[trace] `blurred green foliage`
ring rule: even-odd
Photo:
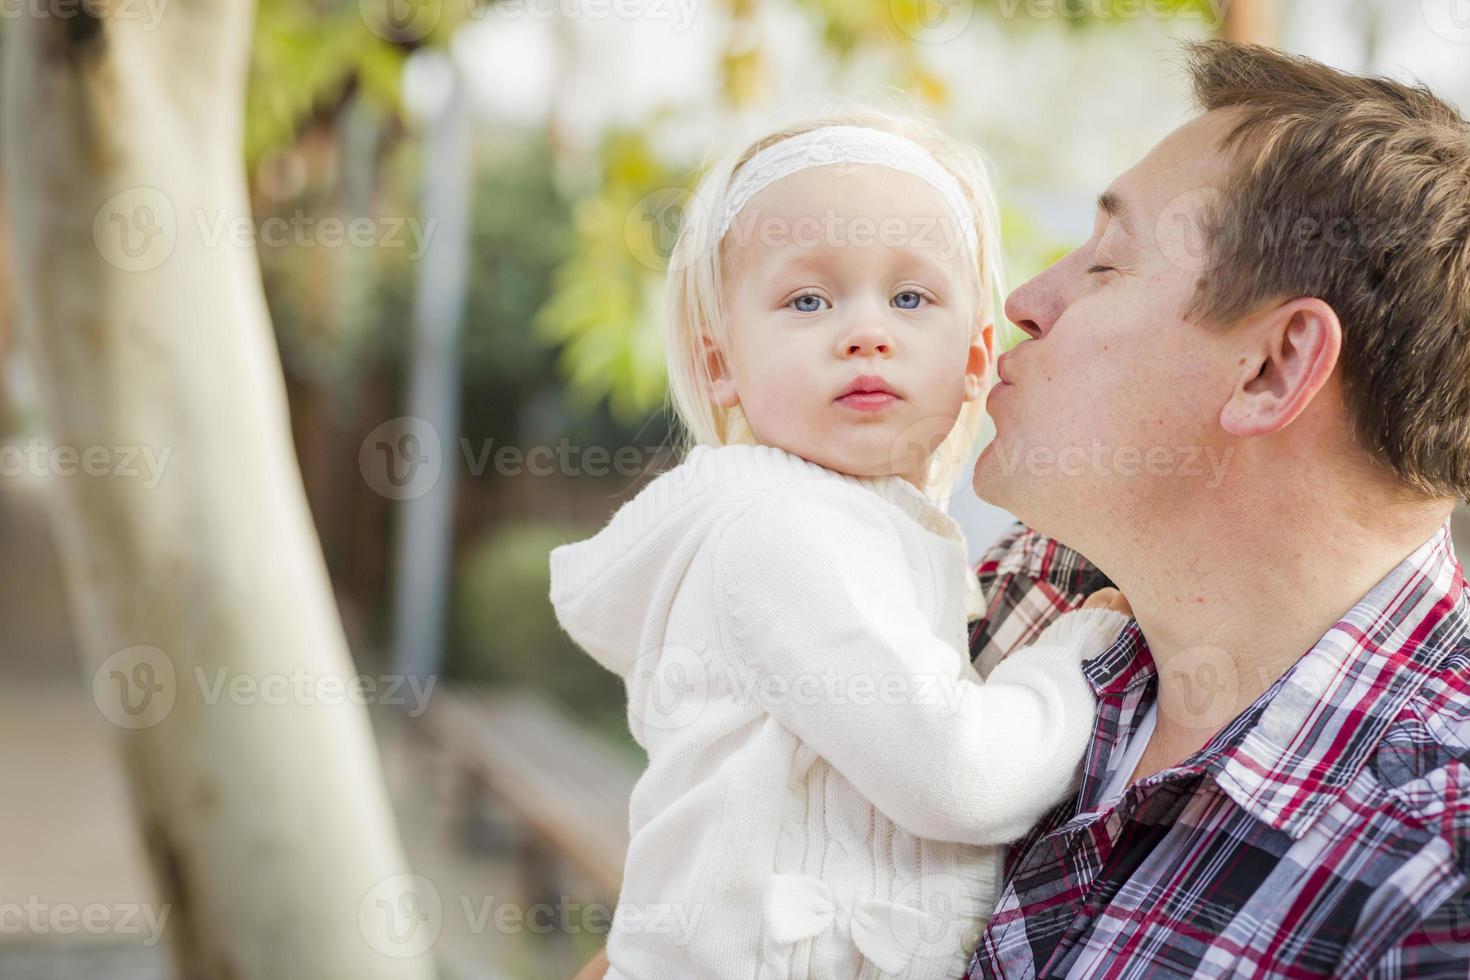
[[[585,529],[550,524],[526,523],[498,527],[468,548],[459,568],[453,608],[452,639],[445,672],[450,676],[530,686],[547,693],[613,737],[628,741],[622,680],[581,651],[560,628],[547,597],[549,590],[548,554],[554,546],[585,537]]]
[[[615,130],[603,140],[600,188],[574,207],[575,231],[570,254],[555,275],[552,296],[537,318],[541,335],[562,348],[561,363],[579,404],[586,407],[606,398],[615,418],[633,424],[658,407],[666,389],[659,311],[663,292],[662,263],[666,262],[677,229],[678,209],[667,206],[670,193],[684,186],[656,159],[643,132]]]
[[[577,202],[571,251],[555,277],[552,296],[537,318],[541,334],[561,347],[560,363],[578,405],[587,406],[606,400],[615,419],[628,424],[657,408],[665,392],[665,376],[660,335],[664,266],[649,259],[673,239],[678,209],[667,206],[671,193],[691,189],[700,174],[672,171],[652,153],[645,130],[619,130],[608,135],[601,149],[601,183]],[[1137,0],[797,0],[817,18],[828,53],[842,60],[868,50],[883,53],[892,73],[891,84],[933,109],[940,110],[950,97],[943,80],[925,68],[923,32],[950,8],[963,7],[1022,30],[1133,23],[1140,14]],[[1012,287],[1062,254],[1070,245],[1044,239],[1018,208],[1003,207],[1002,221]],[[762,87],[760,53],[743,47],[725,52],[722,62],[723,97],[728,107],[747,106]],[[1201,12],[1202,0],[1150,0],[1149,10]],[[751,15],[751,0],[723,0],[733,20]],[[1004,349],[1021,339],[1018,331],[1002,322],[999,340]],[[1033,9],[1054,11],[1050,16],[1035,18]]]
[[[245,135],[247,167],[251,170],[271,152],[292,143],[303,122],[325,105],[338,104],[351,87],[387,111],[396,112],[399,107],[399,82],[405,50],[367,29],[359,3],[346,0],[324,3],[296,0],[259,0],[248,77]]]
[[[528,328],[552,292],[552,276],[566,258],[573,239],[571,206],[555,188],[545,133],[538,130],[486,146],[477,159],[464,316],[460,338],[464,433],[473,438],[515,439],[528,408],[547,398],[560,402],[564,382],[556,370],[556,350]],[[349,324],[322,323],[323,293],[347,286],[341,264],[353,249],[345,245],[323,259],[320,250],[289,245],[260,251],[272,316],[285,365],[291,374],[337,384],[344,400],[367,378],[388,371],[397,382],[408,357],[420,260],[413,253],[411,232],[399,231],[402,247],[373,247],[358,250],[360,285],[367,295]],[[417,220],[417,192],[421,182],[421,146],[410,141],[394,144],[378,170],[374,199],[380,218]],[[277,204],[279,212],[330,213],[334,202],[329,190],[307,187],[301,196]]]
[[[608,132],[598,152],[599,180],[568,206],[552,182],[557,163],[542,145],[540,158],[529,160],[521,140],[482,167],[484,177],[476,192],[474,260],[464,337],[466,392],[491,431],[505,431],[521,406],[560,381],[547,371],[551,348],[567,390],[572,415],[594,414],[605,405],[615,425],[633,425],[659,409],[665,394],[661,330],[663,267],[679,215],[669,195],[690,188],[697,176],[661,161],[648,142],[652,119],[644,127]],[[292,142],[308,120],[359,99],[396,127],[399,78],[407,46],[394,44],[367,27],[363,5],[341,1],[260,0],[250,74],[246,142],[251,168]],[[1127,22],[1137,0],[1055,0],[1053,16],[1037,21],[1028,0],[797,0],[816,17],[827,52],[840,60],[871,50],[885,55],[894,85],[936,109],[950,98],[943,81],[925,68],[923,29],[959,7],[1022,30]],[[340,346],[351,340],[369,345],[369,353],[393,358],[412,312],[413,265],[401,255],[375,259],[379,327],[352,338],[290,329],[312,317],[285,312],[280,328],[302,363],[361,354]],[[1037,240],[1020,212],[1008,208],[1003,216],[1013,284],[1057,254],[1062,244]],[[742,47],[722,53],[722,96],[729,106],[748,105],[763,91],[761,52]],[[441,3],[442,15],[428,41],[442,44],[471,6]],[[751,0],[720,0],[735,21],[753,15]],[[1201,0],[1149,0],[1172,10],[1197,10]],[[351,388],[356,371],[337,371],[338,383]],[[1002,326],[1003,347],[1016,340],[1014,331]],[[291,307],[289,296],[271,305]]]
[[[462,431],[472,444],[546,445],[564,437],[583,445],[660,445],[668,440],[661,330],[664,268],[681,216],[678,206],[700,174],[661,158],[651,143],[657,115],[636,127],[610,130],[591,154],[571,160],[546,131],[496,132],[478,148],[469,276],[462,334]],[[265,213],[358,214],[412,218],[421,197],[421,145],[400,122],[399,77],[407,49],[367,29],[361,5],[345,0],[260,0],[249,82],[246,150],[253,177],[282,159],[303,160],[308,177],[265,205]],[[621,682],[580,653],[557,626],[546,599],[547,553],[557,542],[584,537],[590,528],[527,522],[524,515],[486,509],[463,554],[453,609],[448,669],[458,676],[532,683],[626,739]],[[315,250],[290,245],[259,251],[283,359],[291,375],[329,386],[340,405],[350,406],[357,392],[376,381],[382,403],[399,405],[419,264],[406,248]],[[843,59],[878,50],[894,85],[942,113],[949,92],[926,68],[920,26],[934,22],[936,0],[797,0],[817,18],[828,53]],[[1022,207],[1004,206],[1002,224],[1011,288],[1066,250],[1035,227]],[[347,113],[368,109],[370,187],[366,203],[343,193],[342,159],[362,160],[358,150],[339,146],[336,161],[319,152],[319,136],[341,142]],[[759,50],[734,46],[720,55],[723,109],[758,104],[766,66]],[[1026,23],[1026,0],[953,0],[986,15]],[[720,0],[735,19],[752,16],[752,0]],[[1101,21],[1090,16],[1052,19],[1046,30]],[[453,24],[446,18],[427,40],[442,44]],[[1000,345],[1009,348],[1020,336],[1002,322]],[[464,493],[489,497],[490,484],[470,485]],[[1112,0],[1067,5],[1084,13]],[[564,178],[591,171],[587,187]],[[1157,0],[1180,9],[1198,0]]]
[[[492,263],[473,278],[465,343],[468,377],[486,373],[503,408],[544,382],[544,352],[524,334],[524,325],[534,319],[540,341],[560,348],[559,364],[579,412],[607,404],[615,420],[630,425],[660,407],[665,388],[660,331],[662,268],[647,260],[651,234],[655,253],[671,236],[670,215],[677,216],[658,195],[690,187],[697,174],[670,171],[651,149],[645,128],[609,132],[601,148],[601,180],[572,208],[570,234],[562,234],[564,207],[552,187],[553,160],[530,187],[514,159],[508,177],[529,195],[505,194],[492,185],[477,189],[476,253]],[[252,171],[273,153],[291,145],[308,119],[336,112],[354,97],[376,108],[385,120],[396,120],[400,110],[399,78],[410,45],[391,42],[383,25],[369,29],[375,6],[347,0],[259,0],[249,79],[246,124],[246,157]],[[942,80],[925,68],[923,31],[944,18],[982,15],[1016,30],[1130,23],[1138,14],[1135,0],[797,0],[817,20],[826,51],[841,61],[862,52],[879,52],[891,67],[892,84],[929,106],[941,107],[950,96]],[[759,49],[736,45],[721,53],[722,98],[730,106],[749,106],[762,94],[765,65]],[[474,13],[474,4],[438,4],[428,43],[445,44],[456,26]],[[401,316],[411,311],[410,268],[390,269],[382,302]],[[719,0],[735,23],[755,16],[754,0]],[[1199,12],[1202,0],[1150,0],[1150,9]],[[1006,233],[1008,243],[1023,221],[1008,212]],[[548,289],[541,274],[550,259],[557,267]]]

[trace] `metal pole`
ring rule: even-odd
[[[439,672],[442,661],[459,438],[459,390],[458,341],[465,300],[472,190],[472,160],[469,119],[464,82],[451,56],[445,56],[451,80],[449,93],[432,112],[425,150],[422,220],[427,240],[416,288],[407,416],[427,422],[437,434],[438,445],[426,449],[440,454],[441,476],[424,492],[401,501],[397,531],[393,658],[395,673],[426,678]]]

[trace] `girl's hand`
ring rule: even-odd
[[[610,965],[604,948],[596,953],[577,973],[573,980],[602,980]]]
[[[1081,608],[1086,609],[1102,608],[1117,612],[1132,617],[1133,613],[1130,605],[1124,594],[1114,588],[1103,588],[1089,595]]]

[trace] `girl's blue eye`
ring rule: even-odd
[[[804,294],[793,299],[791,303],[797,311],[805,313],[812,313],[821,310],[826,301],[821,297],[814,294]]]
[[[894,305],[901,309],[906,309],[910,310],[919,308],[923,300],[922,294],[912,290],[907,290],[896,294],[893,301]]]

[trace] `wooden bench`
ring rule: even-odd
[[[544,849],[566,861],[596,891],[595,897],[611,904],[617,897],[628,844],[628,802],[640,770],[638,762],[534,691],[516,688],[439,688],[421,720],[424,729],[475,787],[481,787],[525,826]]]

